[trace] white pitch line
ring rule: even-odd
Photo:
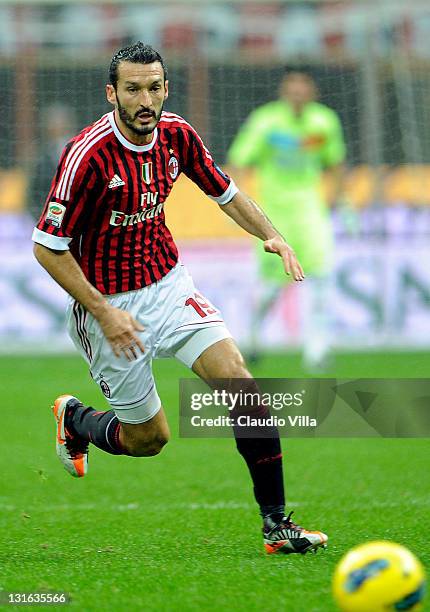
[[[21,512],[25,511],[32,512],[51,512],[53,513],[65,511],[99,511],[107,508],[114,511],[123,512],[141,510],[146,511],[145,505],[135,502],[124,504],[116,504],[110,505],[103,501],[97,504],[62,504],[36,507],[32,507],[31,504],[20,506],[0,503],[0,512]],[[169,504],[168,510],[208,510],[212,511],[225,510],[251,509],[255,508],[255,504],[244,502],[233,502],[197,503],[183,503]],[[149,510],[161,511],[166,509],[167,505],[156,505],[150,504]],[[289,502],[287,507],[297,507],[303,504],[296,502]]]
[[[35,507],[30,503],[18,506],[6,503],[0,501],[0,512],[51,512],[56,513],[64,511],[100,511],[108,508],[113,511],[119,512],[140,511],[165,511],[168,506],[150,504],[147,508],[144,504],[137,502],[132,502],[125,504],[111,504],[107,501],[102,500],[98,503],[62,504],[57,504],[38,506]],[[225,510],[256,509],[255,503],[228,501],[221,501],[212,503],[200,502],[187,502],[171,504],[168,507],[169,510],[177,510],[196,511],[205,510],[212,511]],[[348,503],[348,510],[358,510],[365,508],[386,509],[403,507],[406,505],[413,506],[428,507],[430,504],[430,497],[422,498],[403,499],[379,502]],[[288,501],[286,505],[287,510],[291,508],[305,507],[312,504],[309,502],[296,502]],[[331,504],[330,500],[327,500],[327,505]],[[318,504],[321,505],[321,499]]]

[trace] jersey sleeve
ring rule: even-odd
[[[340,164],[345,160],[346,154],[346,147],[344,139],[343,132],[340,120],[336,113],[330,109],[327,109],[326,126],[326,138],[325,143],[320,152],[321,160],[323,166],[328,167],[334,166]]]
[[[243,168],[257,166],[264,155],[267,141],[268,125],[268,117],[266,108],[261,108],[252,112],[245,121],[239,130],[230,147],[228,154],[228,162],[238,168]]]
[[[186,163],[184,168],[184,172],[192,181],[196,183],[203,192],[220,205],[224,205],[231,201],[234,196],[239,191],[233,180],[226,174],[221,169],[214,161],[211,154],[205,146],[202,140],[195,130],[190,126],[188,133],[188,153]]]
[[[68,250],[72,239],[80,237],[86,219],[89,215],[89,201],[94,198],[96,176],[92,166],[84,159],[80,159],[74,152],[73,145],[69,143],[64,149],[47,198],[39,220],[33,231],[32,240],[54,250]]]

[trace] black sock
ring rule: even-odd
[[[283,519],[285,503],[281,446],[277,427],[265,427],[264,432],[265,437],[260,438],[244,437],[245,432],[247,436],[258,435],[258,428],[248,428],[246,433],[242,428],[235,426],[233,428],[239,453],[243,456],[247,464],[253,482],[255,499],[259,505],[261,514],[263,518],[270,515],[276,523]]]
[[[128,454],[124,449],[120,443],[119,438],[120,429],[121,425],[113,410],[107,411],[97,411],[90,407],[78,405],[69,410],[65,416],[66,420],[65,425],[71,430],[72,436],[74,432],[80,437],[94,444],[94,445],[108,453],[116,455]]]

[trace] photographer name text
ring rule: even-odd
[[[274,415],[256,418],[249,415],[241,415],[234,419],[228,416],[222,415],[213,418],[203,417],[199,415],[193,415],[190,420],[192,427],[230,427],[234,426],[245,427],[287,427],[285,426],[306,428],[318,426],[317,419],[309,417],[308,415],[296,415],[294,416],[288,415],[285,419]]]

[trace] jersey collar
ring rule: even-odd
[[[151,142],[145,145],[137,145],[131,142],[122,134],[117,125],[115,120],[114,111],[108,113],[108,119],[116,137],[122,145],[130,150],[137,152],[146,152],[152,149],[157,139],[158,135],[158,131],[157,126],[154,130],[153,137]]]

